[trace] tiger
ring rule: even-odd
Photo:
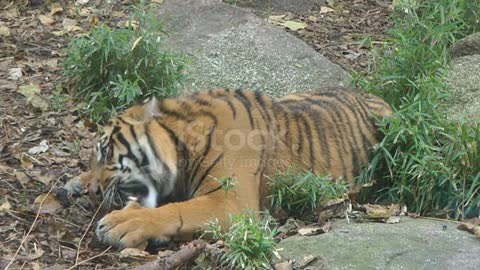
[[[205,225],[215,217],[223,229],[229,226],[229,215],[240,214],[247,209],[258,211],[268,208],[269,188],[268,181],[272,175],[296,166],[319,175],[328,175],[335,179],[341,178],[348,182],[352,181],[368,163],[372,148],[382,139],[377,124],[377,119],[391,115],[392,109],[383,99],[356,89],[341,87],[327,87],[315,91],[290,94],[280,98],[266,96],[257,91],[225,89],[199,91],[190,95],[164,99],[150,98],[146,102],[135,105],[113,118],[105,125],[89,161],[89,170],[66,184],[65,188],[71,195],[86,191],[98,200],[108,198],[110,209],[114,209],[97,222],[96,235],[101,242],[119,249],[130,247],[144,249],[149,241],[169,241],[179,239],[188,239],[205,229]],[[222,179],[235,179],[234,185],[226,192],[222,186]]]

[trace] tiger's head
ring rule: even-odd
[[[108,209],[117,209],[125,206],[130,197],[134,198],[144,207],[152,208],[158,206],[160,202],[171,195],[174,190],[177,174],[177,160],[174,142],[166,131],[152,120],[154,116],[150,108],[151,104],[147,103],[134,106],[119,116],[112,119],[104,128],[92,152],[89,162],[89,171],[70,181],[65,185],[65,189],[71,194],[77,194],[88,191],[89,195],[96,204],[101,203]]]

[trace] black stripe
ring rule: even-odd
[[[189,192],[191,189],[190,183],[184,180],[186,179],[190,179],[190,171],[191,165],[192,159],[191,161],[190,153],[185,143],[181,140],[178,137],[174,131],[161,122],[157,120],[157,122],[168,134],[170,138],[174,143],[177,154],[177,180],[175,189],[176,195],[182,198],[186,199],[190,199]],[[177,200],[179,199],[171,197],[172,200]]]
[[[300,118],[305,128],[305,129],[307,140],[309,144],[310,165],[310,167],[309,169],[313,171],[315,166],[314,146],[312,134],[310,125],[308,124],[304,114],[299,114]],[[305,111],[307,111],[310,109],[305,108]]]
[[[294,111],[294,116],[296,121],[295,121],[297,126],[298,134],[298,144],[297,155],[300,156],[303,151],[303,134],[302,130],[300,126],[299,119],[299,113],[295,112]]]
[[[221,98],[221,100],[225,101],[229,107],[232,113],[233,119],[236,119],[236,110],[233,104],[229,98],[231,97],[223,97],[225,98]]]
[[[380,100],[374,97],[369,97],[365,98],[366,102],[371,103],[382,106],[383,107],[387,106],[386,105],[386,102],[382,100]]]
[[[195,103],[196,104],[201,106],[205,106],[210,107],[212,105],[210,101],[197,97],[194,97],[193,99]]]
[[[120,164],[122,165],[122,170],[123,168],[123,160],[124,158],[128,158],[133,161],[138,168],[142,167],[141,166],[141,163],[139,159],[138,161],[138,157],[136,157],[132,151],[129,143],[121,132],[117,134],[117,139],[127,150],[127,154],[120,154],[119,157]]]
[[[251,104],[250,102],[242,92],[242,91],[237,89],[236,91],[235,89],[235,94],[234,96],[242,103],[245,108],[246,111],[249,118],[250,126],[253,130],[254,126],[254,124],[252,115],[251,110]]]
[[[207,195],[215,192],[223,188],[221,185],[217,187],[212,190],[207,192],[207,193],[201,195]]]
[[[182,114],[177,111],[170,110],[165,108],[159,108],[160,114],[163,115],[172,117],[176,118],[180,120],[187,121],[188,119],[188,117],[186,115]]]
[[[334,125],[334,127],[337,131],[337,134],[334,138],[340,150],[340,146],[345,153],[348,147],[352,156],[352,160],[353,170],[356,171],[358,170],[359,162],[357,154],[357,151],[355,146],[359,145],[354,134],[353,128],[354,124],[350,122],[350,120],[347,113],[342,109],[347,106],[341,106],[345,104],[333,104],[329,101],[324,99],[313,99],[309,98],[305,101],[307,101],[321,109],[327,109],[333,113],[332,118],[334,122],[341,123],[349,130],[346,132],[338,128],[339,125]],[[344,178],[345,177],[349,176],[346,174],[347,170],[342,154],[339,150],[338,154],[342,161]],[[343,140],[339,140],[339,137],[343,137]]]
[[[192,168],[189,168],[189,171],[191,171],[190,178],[188,179],[188,183],[191,184],[193,183],[195,176],[196,176],[201,165],[210,151],[212,142],[213,140],[214,131],[216,130],[216,125],[214,125],[210,130],[208,135],[207,136],[208,139],[207,144],[204,149],[199,159],[193,164]]]
[[[375,128],[369,125],[369,121],[370,117],[363,106],[364,102],[361,95],[360,98],[352,92],[350,96],[349,94],[350,99],[347,99],[342,96],[336,95],[323,95],[326,96],[331,97],[338,103],[342,105],[340,106],[335,104],[332,106],[340,107],[346,116],[348,122],[349,120],[348,114],[344,110],[349,110],[353,115],[355,119],[356,123],[355,125],[346,125],[351,128],[354,126],[356,126],[361,138],[361,144],[357,141],[356,136],[353,137],[355,144],[360,147],[352,150],[352,158],[353,170],[352,174],[357,176],[360,172],[361,168],[360,160],[357,154],[356,149],[363,151],[367,159],[369,155],[369,150],[373,143],[369,140],[365,134],[364,128],[367,128],[366,132],[370,134],[370,129]]]
[[[150,127],[149,124],[151,123],[145,123],[144,126],[145,132],[147,139],[148,142],[157,161],[161,163],[165,177],[166,178],[170,179],[172,175],[172,173],[169,167],[168,166],[160,156],[158,151],[156,151],[156,144],[153,139],[151,135]],[[161,190],[156,190],[159,191]]]
[[[285,135],[285,139],[286,143],[287,143],[291,142],[290,125],[290,117],[288,113],[284,111],[285,126],[286,130]]]
[[[201,177],[200,177],[196,186],[192,191],[190,194],[190,198],[191,197],[195,196],[196,193],[203,183],[211,170],[216,166],[218,162],[222,160],[224,155],[222,152],[215,160],[205,171]]]
[[[371,118],[366,110],[363,105],[363,101],[358,98],[358,97],[354,95],[350,95],[354,100],[354,101],[346,99],[340,96],[330,93],[323,96],[331,97],[337,100],[341,104],[348,104],[347,108],[349,108],[355,116],[359,124],[363,123],[366,128],[374,128],[368,120]],[[375,142],[371,142],[365,135],[362,129],[359,129],[362,139],[363,147],[366,149],[370,147]],[[361,117],[357,117],[358,114]],[[359,127],[363,127],[360,124]]]
[[[135,129],[133,125],[130,125],[129,128],[135,142],[138,146],[141,158],[141,164],[140,169],[145,167],[149,165],[150,163],[145,152],[144,151],[138,140],[138,137],[136,133]]]
[[[268,115],[268,111],[266,108],[265,102],[262,95],[259,91],[255,91],[254,93],[255,99],[257,103],[260,110],[259,110],[264,120],[269,126],[271,123],[271,118],[269,114]]]

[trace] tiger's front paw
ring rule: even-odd
[[[155,218],[157,215],[152,214],[152,210],[157,210],[159,209],[131,208],[124,208],[126,209],[114,211],[104,217],[97,223],[96,234],[99,240],[105,244],[121,249],[126,248],[132,248],[145,249],[149,240],[154,240],[167,241],[171,239],[171,233],[167,229],[173,227],[167,222],[163,222],[159,219]]]

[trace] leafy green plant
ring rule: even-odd
[[[225,246],[224,253],[215,258],[216,268],[221,267],[228,269],[247,269],[251,270],[258,269],[272,269],[270,262],[274,255],[279,256],[276,250],[276,244],[274,237],[276,234],[276,223],[274,219],[267,214],[261,219],[252,211],[247,211],[243,214],[234,216],[230,216],[231,227],[227,230],[223,230],[217,219],[212,220],[209,224],[205,234],[210,236],[215,240],[222,240]]]
[[[376,51],[371,71],[367,74],[355,74],[355,83],[368,91],[384,97],[396,111],[393,116],[379,122],[380,128],[385,135],[382,141],[376,146],[370,167],[359,178],[359,183],[366,183],[374,180],[378,183],[365,193],[369,197],[375,196],[379,200],[401,201],[407,203],[410,210],[425,214],[435,214],[439,212],[460,218],[466,216],[478,215],[480,208],[479,192],[480,188],[479,176],[480,170],[478,147],[480,129],[478,125],[464,122],[454,123],[447,121],[443,111],[439,109],[439,105],[448,92],[444,79],[449,60],[447,50],[455,40],[468,34],[476,27],[467,13],[479,13],[480,5],[473,6],[462,0],[443,0],[439,1],[412,1],[401,1],[394,16],[394,24],[389,33],[389,38],[383,48]]]
[[[316,208],[320,203],[337,198],[341,198],[346,194],[348,189],[347,185],[335,180],[328,176],[318,176],[310,172],[291,169],[285,172],[279,173],[272,177],[269,182],[271,193],[270,198],[272,210],[280,208],[286,210],[290,216],[294,216],[299,217]]]
[[[133,8],[126,28],[112,28],[104,24],[94,28],[86,35],[72,40],[68,47],[65,62],[65,75],[71,86],[72,92],[79,99],[87,101],[87,114],[94,120],[105,120],[113,114],[126,108],[139,99],[152,95],[163,97],[174,96],[178,94],[178,88],[184,78],[184,70],[187,60],[182,54],[172,52],[165,49],[162,43],[165,34],[162,23],[155,16],[151,10],[142,2],[137,6]]]
[[[227,193],[233,190],[237,184],[238,183],[238,179],[235,177],[223,177],[219,179],[215,178],[214,180],[218,182],[221,186],[223,190]]]

